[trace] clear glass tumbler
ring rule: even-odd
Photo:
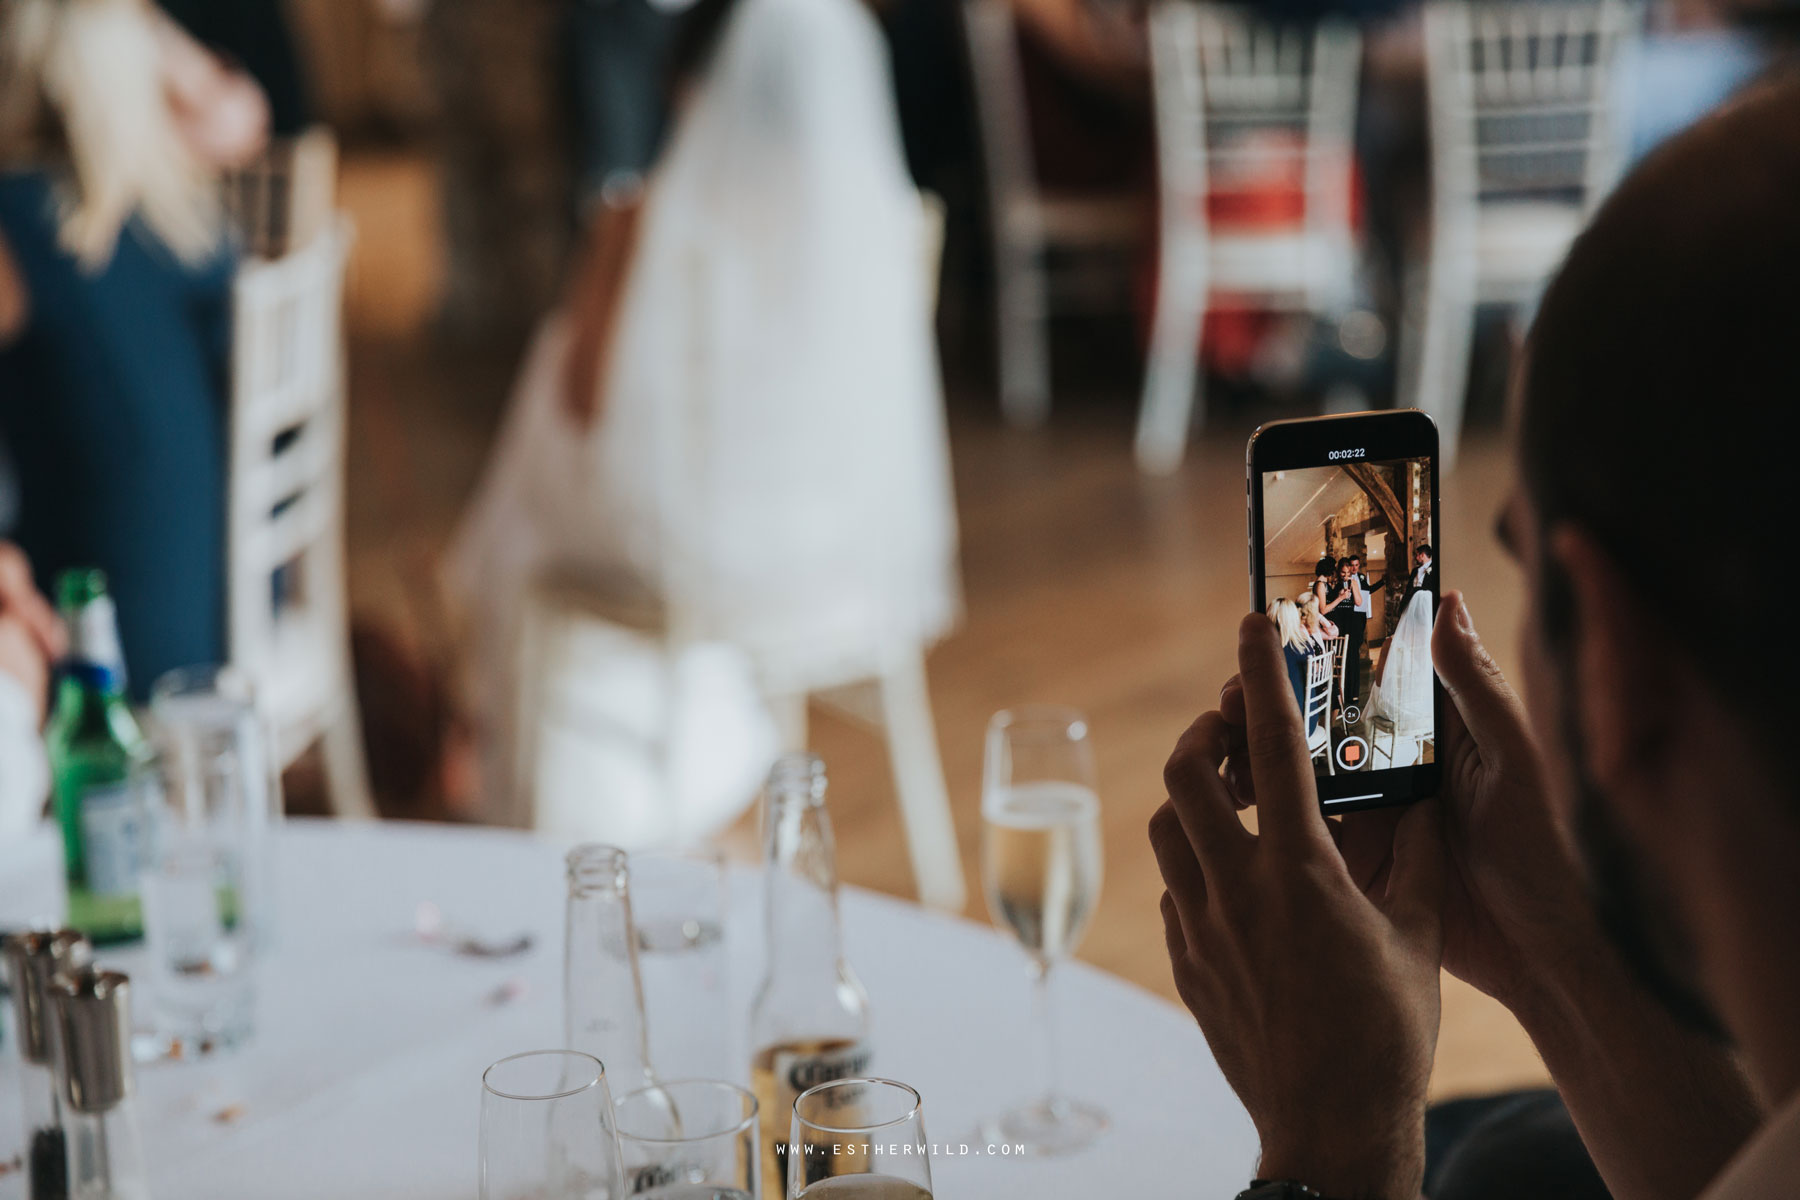
[[[629,1194],[651,1200],[755,1200],[760,1168],[758,1105],[751,1093],[733,1084],[714,1080],[685,1080],[656,1085],[620,1098],[617,1105],[617,1123]]]
[[[620,1150],[605,1070],[594,1056],[570,1050],[543,1050],[514,1055],[495,1062],[484,1072],[479,1142],[479,1200],[623,1200]]]
[[[254,1030],[254,941],[245,908],[250,891],[246,870],[257,848],[243,824],[230,816],[243,806],[244,762],[227,752],[206,757],[165,755],[156,761],[160,785],[147,788],[154,813],[147,857],[140,875],[146,945],[150,960],[148,1007],[156,1052],[177,1056],[235,1046],[247,1040]]]

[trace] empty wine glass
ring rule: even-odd
[[[1102,874],[1100,811],[1087,720],[1078,710],[1036,705],[999,712],[988,725],[983,794],[983,882],[991,920],[1012,933],[1028,953],[1043,1075],[1040,1098],[993,1119],[984,1130],[994,1140],[1023,1146],[1030,1152],[1048,1154],[1074,1151],[1091,1143],[1108,1125],[1103,1112],[1063,1096],[1059,1088],[1051,987],[1051,967],[1076,950],[1098,901]]]
[[[760,1172],[758,1104],[750,1092],[730,1083],[711,1080],[686,1080],[653,1085],[620,1098],[617,1107],[617,1124],[630,1195],[646,1200],[755,1200]]]
[[[597,1058],[577,1051],[549,1050],[518,1054],[497,1061],[484,1072],[480,1132],[480,1200],[623,1200],[621,1154],[604,1067]]]
[[[823,1083],[802,1093],[793,1105],[786,1195],[793,1200],[932,1200],[932,1186],[928,1142],[923,1125],[921,1096],[914,1088],[894,1080],[854,1077]]]

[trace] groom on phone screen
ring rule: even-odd
[[[1403,599],[1403,604],[1419,591],[1429,592],[1433,596],[1434,610],[1438,594],[1438,575],[1432,548],[1429,543],[1420,543],[1414,550],[1414,568],[1407,582]]]
[[[1360,659],[1366,628],[1365,596],[1361,578],[1356,573],[1352,558],[1346,557],[1340,561],[1338,579],[1327,591],[1331,618],[1347,641],[1343,679],[1343,704],[1355,703],[1360,693]]]

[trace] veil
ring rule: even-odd
[[[1407,602],[1389,646],[1381,680],[1372,690],[1369,706],[1370,715],[1391,720],[1397,739],[1432,737],[1434,732],[1433,668],[1430,647],[1433,618],[1432,593],[1420,589]]]

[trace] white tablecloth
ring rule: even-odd
[[[475,1195],[480,1074],[497,1057],[559,1043],[563,876],[559,846],[521,833],[432,826],[294,821],[282,833],[278,943],[260,969],[257,1037],[238,1053],[139,1069],[139,1101],[156,1200],[451,1200]],[[980,1118],[1030,1094],[1038,1077],[1023,960],[1017,946],[990,929],[856,889],[844,890],[846,951],[870,991],[876,1072],[907,1081],[923,1093],[937,1194],[947,1200],[1058,1197],[1221,1197],[1243,1188],[1254,1165],[1255,1135],[1187,1013],[1081,963],[1058,969],[1060,1071],[1069,1091],[1106,1109],[1114,1128],[1079,1155],[1038,1161],[988,1155],[973,1135]],[[0,853],[0,926],[13,927],[60,911],[59,847],[50,832]],[[493,962],[461,957],[419,943],[411,931],[419,901],[435,901],[452,921],[493,933],[532,932],[536,945],[527,955]],[[760,973],[760,917],[754,876],[747,871],[733,879],[731,986],[741,1014]],[[524,981],[524,995],[497,1005],[493,995],[510,981]],[[141,951],[101,956],[128,970],[141,964]],[[5,1113],[0,1148],[13,1144],[15,1119]]]

